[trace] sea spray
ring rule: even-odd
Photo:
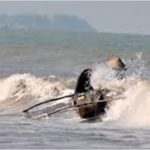
[[[121,72],[112,69],[106,66],[105,63],[96,64],[93,68],[93,73],[91,79],[91,83],[95,89],[107,89],[110,91],[107,95],[113,98],[118,97],[121,99],[115,101],[110,101],[107,109],[106,108],[106,113],[102,120],[105,122],[114,121],[119,124],[123,126],[144,126],[150,124],[149,97],[150,97],[149,92],[150,87],[149,84],[150,83],[149,79],[145,78],[146,74],[148,72],[148,68],[145,67],[145,62],[142,57],[142,54],[138,54],[140,55],[135,56],[135,59],[125,59],[124,63],[125,62],[128,68],[126,72],[124,72],[122,80],[119,77]],[[0,100],[0,110],[9,113],[16,112],[14,113],[20,112],[24,109],[29,107],[37,103],[44,101],[48,99],[54,98],[73,93],[76,82],[77,77],[70,79],[63,80],[52,76],[42,77],[37,77],[33,75],[29,74],[13,74],[13,75],[6,77],[0,79],[0,93],[1,91]],[[58,102],[50,104],[50,105],[54,105],[57,103],[65,103],[69,99],[64,99]],[[70,112],[73,110],[67,110]],[[147,69],[146,73],[145,71]]]
[[[122,126],[128,126],[132,127],[143,126],[148,126],[150,123],[150,92],[149,94],[150,88],[150,81],[148,76],[149,72],[148,68],[146,68],[145,63],[145,62],[142,57],[142,53],[138,53],[132,61],[130,59],[125,61],[127,62],[128,69],[124,74],[124,78],[120,80],[120,79],[117,78],[119,74],[119,72],[115,70],[113,70],[109,68],[104,64],[96,64],[92,75],[92,85],[96,88],[102,88],[100,89],[106,88],[110,90],[109,96],[115,97],[119,92],[121,96],[119,100],[110,102],[109,105],[110,106],[106,109],[106,113],[103,119],[103,121],[115,121],[115,123],[119,124]]]
[[[137,85],[133,88],[128,89],[126,93],[127,96],[126,101],[126,106],[122,112],[119,118],[119,121],[123,123],[126,126],[132,126],[136,127],[141,126],[149,126],[150,124],[150,90],[150,80],[145,80],[143,81],[138,81]]]
[[[10,109],[14,111],[14,109],[16,114],[17,110],[19,112],[21,111],[30,105],[32,105],[51,98],[57,97],[63,95],[72,93],[72,91],[71,89],[69,90],[61,80],[59,80],[53,77],[50,77],[46,79],[42,77],[36,77],[30,74],[15,74],[8,77],[1,79],[0,84],[0,90],[1,94],[0,98],[1,104],[0,108],[4,108],[1,110],[5,110],[5,112],[9,111]]]

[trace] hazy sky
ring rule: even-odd
[[[55,14],[61,14],[76,15],[83,19],[88,20],[89,24],[96,28],[98,31],[107,32],[128,33],[150,34],[150,1],[145,2],[139,1],[130,2],[124,1],[126,2],[100,1],[87,1],[69,1],[59,1],[35,2],[25,1],[27,2],[2,2],[1,0],[0,5],[0,14],[26,14],[24,13],[31,14],[45,14],[51,16]]]

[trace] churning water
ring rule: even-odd
[[[108,68],[105,64],[105,62],[110,56],[108,51],[105,55],[101,55],[101,51],[93,50],[88,51],[60,50],[39,50],[34,49],[30,50],[22,50],[20,51],[9,48],[9,50],[0,50],[0,74],[1,72],[0,84],[0,148],[60,148],[92,148],[106,148],[110,149],[113,148],[117,149],[124,148],[150,148],[150,85],[149,52],[137,52],[136,50],[127,55],[120,50],[119,57],[120,55],[126,64],[128,69],[124,74],[125,77],[121,80],[116,79],[117,72]],[[53,115],[46,117],[35,119],[35,113],[34,117],[28,118],[26,114],[22,113],[23,110],[37,103],[53,98],[73,93],[77,78],[81,71],[86,67],[90,67],[93,69],[92,80],[92,85],[96,88],[106,88],[110,90],[110,94],[120,99],[110,102],[109,107],[106,114],[103,116],[102,121],[92,122],[86,122],[79,118],[72,108]],[[72,100],[67,98],[60,101],[47,104],[44,107],[54,106],[60,103],[65,104]],[[42,112],[40,106],[36,111],[38,115]]]

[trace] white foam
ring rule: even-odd
[[[128,89],[128,91],[126,93],[127,96],[126,101],[126,106],[122,112],[119,118],[121,122],[123,122],[124,125],[129,126],[127,125],[134,126],[149,126],[150,124],[150,90],[150,80],[147,80],[143,81],[139,81],[135,87],[133,88]]]
[[[63,94],[63,91],[66,90],[65,86],[59,81],[52,82],[48,80],[44,80],[43,78],[38,78],[29,74],[14,74],[9,77],[2,80],[1,79],[0,86],[0,101],[7,99],[9,97],[13,96],[30,95],[36,97],[50,97],[48,98],[55,96]]]
[[[115,97],[119,92],[120,99],[116,101],[112,101],[110,104],[105,117],[104,116],[104,121],[114,121],[122,126],[131,126],[135,127],[144,126],[149,126],[150,124],[150,80],[145,80],[142,75],[144,67],[143,63],[136,68],[136,64],[141,60],[142,54],[138,55],[136,60],[134,60],[132,65],[127,71],[127,75],[123,80],[118,80],[118,72],[109,68],[104,64],[97,64],[94,69],[91,80],[92,84],[96,89],[101,88],[106,88],[111,90],[111,94]],[[51,98],[58,97],[64,95],[72,94],[73,90],[68,87],[62,81],[57,79],[55,81],[55,76],[50,78],[54,78],[54,80],[37,77],[30,74],[15,74],[8,77],[0,80],[0,98],[1,104],[9,99],[9,102],[19,100],[23,102],[18,104],[20,105],[16,105],[17,107],[26,104],[23,101],[27,101],[30,102],[32,97],[34,102],[35,103],[40,102]],[[63,102],[68,101],[68,98],[58,101]],[[137,75],[136,72],[141,72]]]
[[[139,65],[138,68],[133,67],[132,73],[131,73],[123,79],[119,81],[116,77],[118,76],[118,72],[115,72],[115,70],[112,70],[104,65],[96,65],[95,69],[92,75],[92,85],[96,88],[107,88],[112,90],[112,92],[120,92],[121,94],[121,98],[116,101],[112,101],[110,104],[105,117],[104,116],[104,121],[111,121],[113,120],[122,126],[130,126],[134,127],[145,126],[149,126],[150,124],[150,80],[145,80],[142,75],[143,65]],[[137,56],[137,60],[134,62],[136,63],[141,60],[142,55],[141,53]],[[134,68],[138,73],[138,69],[139,70],[139,74],[134,74]]]
[[[129,79],[125,79],[127,80],[124,80],[124,83],[122,82],[123,87],[124,85],[125,91],[123,94],[123,97],[125,98],[120,98],[119,100],[112,102],[111,103],[109,108],[107,111],[106,118],[105,116],[104,121],[110,121],[114,120],[119,124],[122,126],[126,127],[129,126],[131,127],[148,126],[150,125],[150,92],[150,80],[141,80],[137,79],[133,80]]]

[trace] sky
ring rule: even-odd
[[[0,14],[7,14],[11,15],[18,14],[38,14],[52,16],[56,14],[60,14],[75,15],[81,18],[81,19],[85,19],[88,23],[100,32],[126,33],[141,34],[150,34],[150,1],[95,1],[44,1],[46,2],[38,1],[15,1],[17,2],[9,1],[0,1]]]

